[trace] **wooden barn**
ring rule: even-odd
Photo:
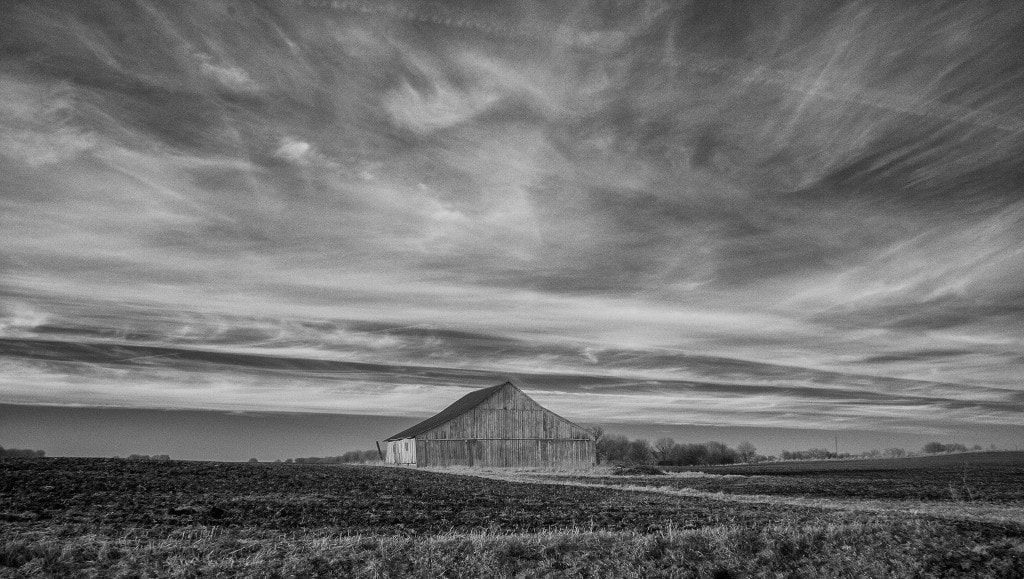
[[[498,467],[564,467],[577,468],[594,466],[596,458],[596,444],[591,432],[542,407],[510,382],[469,393],[439,413],[387,439],[386,463],[414,466],[449,466],[456,465]]]

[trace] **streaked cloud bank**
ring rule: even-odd
[[[0,36],[0,403],[418,416],[440,409],[466,389],[510,377],[563,413],[579,421],[933,432],[1018,426],[1024,414],[1024,171],[1024,11],[1015,3],[747,2],[629,3],[286,3],[15,2],[4,4]]]

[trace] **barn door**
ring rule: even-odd
[[[477,440],[473,439],[466,439],[466,453],[468,465],[470,467],[474,466],[474,458],[476,450],[477,444]]]

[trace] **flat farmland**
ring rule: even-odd
[[[654,498],[629,492],[517,483],[400,468],[329,465],[246,464],[187,462],[137,462],[96,459],[52,459],[5,462],[0,492],[7,519],[31,521],[38,525],[83,525],[116,531],[131,527],[170,528],[199,524],[221,527],[247,527],[280,530],[326,527],[343,534],[406,534],[487,531],[508,533],[579,529],[609,531],[668,529],[669,524],[688,527],[715,525],[725,519],[755,526],[779,518],[772,508],[738,508],[730,510],[679,498]],[[785,514],[796,522],[817,516],[811,509],[792,509]]]
[[[617,486],[642,485],[687,489],[712,493],[783,496],[788,497],[883,499],[913,501],[983,502],[1024,506],[1024,452],[985,452],[892,459],[833,461],[800,461],[742,465],[697,467],[672,469],[674,476],[609,476],[587,481]],[[713,476],[692,476],[705,473]],[[569,481],[575,477],[561,477]]]
[[[829,509],[772,502],[746,502],[597,486],[583,486],[552,480],[529,483],[408,469],[363,466],[166,462],[60,458],[54,459],[9,459],[0,463],[0,577],[57,576],[224,576],[509,577],[560,576],[727,577],[792,576],[818,577],[951,576],[1019,577],[1024,569],[1024,525],[1016,521],[939,517],[911,513]],[[617,477],[591,476],[586,481]]]

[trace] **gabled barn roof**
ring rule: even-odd
[[[486,400],[492,395],[507,386],[515,387],[510,381],[501,384],[472,392],[461,398],[437,414],[413,426],[390,437],[386,440],[395,440],[414,437],[443,424],[454,418],[461,415],[477,406]]]

